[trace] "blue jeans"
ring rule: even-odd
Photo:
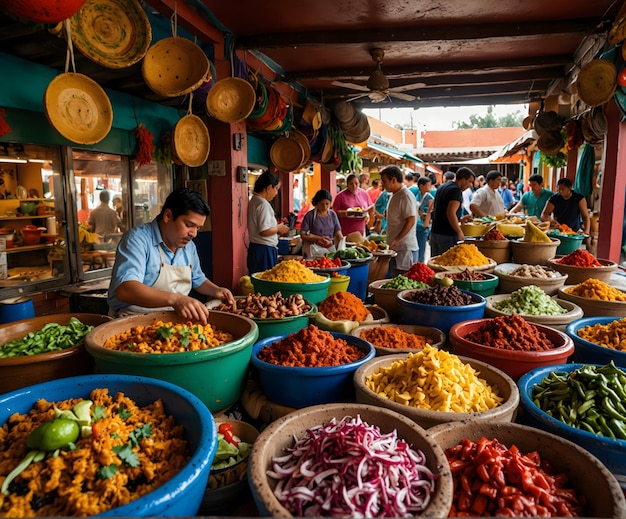
[[[429,241],[431,248],[431,257],[439,256],[457,244],[458,239],[456,235],[444,235],[431,232]]]
[[[271,268],[278,263],[278,251],[277,247],[253,243],[251,242],[249,246],[247,258],[248,273],[250,274],[267,270]]]
[[[416,225],[416,235],[418,246],[418,257],[417,261],[423,263],[425,260],[425,255],[427,243],[430,233],[430,227],[426,228],[420,225]]]

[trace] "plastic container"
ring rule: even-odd
[[[520,393],[521,405],[523,411],[524,423],[536,428],[549,432],[572,442],[588,451],[600,460],[617,479],[622,486],[626,486],[626,440],[613,439],[570,426],[547,414],[535,405],[532,398],[532,393],[535,385],[539,383],[552,372],[570,373],[586,364],[577,364],[554,365],[538,368],[527,373],[519,380],[518,385]],[[612,517],[625,517],[624,511]]]
[[[580,234],[558,234],[554,235],[550,234],[549,235],[559,239],[561,243],[557,248],[556,255],[566,255],[581,247],[581,245],[586,235]]]
[[[0,324],[11,323],[35,317],[35,313],[32,298],[22,296],[20,297],[7,299],[0,301]]]
[[[456,323],[450,330],[449,337],[454,354],[480,360],[500,369],[512,378],[516,380],[529,371],[542,366],[565,363],[574,352],[574,345],[572,340],[565,334],[547,326],[535,324],[538,330],[544,333],[554,346],[552,350],[538,351],[524,351],[509,349],[497,348],[487,345],[476,343],[465,338],[468,334],[478,329],[492,319],[480,319]]]
[[[327,296],[331,281],[327,274],[319,274],[326,277],[324,281],[301,283],[291,283],[266,280],[259,278],[257,273],[250,275],[255,294],[257,292],[263,295],[272,295],[280,291],[283,297],[287,297],[290,295],[300,294],[308,301],[312,303],[317,304],[324,300]]]
[[[410,295],[417,290],[408,290],[399,292],[398,299],[402,314],[402,324],[415,324],[437,328],[446,334],[448,334],[451,327],[458,322],[475,319],[479,319],[483,317],[486,304],[486,299],[481,295],[463,290],[462,291],[472,297],[473,303],[468,305],[458,306],[443,306],[431,305],[414,302],[409,300]]]
[[[257,356],[261,349],[283,339],[288,335],[270,337],[257,342],[254,346],[252,352],[252,362],[253,370],[256,374],[261,388],[269,400],[278,404],[294,408],[298,408],[335,402],[346,402],[354,399],[354,388],[352,382],[353,375],[357,368],[375,356],[375,350],[371,344],[359,338],[346,334],[330,332],[335,339],[343,339],[349,344],[359,347],[365,354],[363,358],[355,362],[335,366],[310,368],[281,366],[259,360]]]
[[[585,515],[589,517],[626,517],[626,502],[617,480],[598,459],[579,446],[556,435],[520,424],[513,423],[480,421],[471,423],[454,422],[441,425],[428,429],[428,433],[444,450],[458,446],[465,438],[475,442],[483,438],[496,439],[508,448],[515,446],[525,455],[536,451],[542,460],[548,462],[550,467],[557,473],[565,473],[568,477],[568,487],[572,486],[578,496],[584,496],[586,502]]]
[[[374,392],[366,386],[365,379],[382,369],[391,366],[394,362],[403,361],[408,357],[408,353],[403,353],[378,357],[366,363],[357,370],[354,376],[354,381],[357,402],[386,408],[404,415],[426,429],[442,423],[464,420],[477,420],[510,422],[515,419],[519,403],[519,391],[514,381],[502,371],[484,362],[472,358],[460,357],[460,360],[474,368],[489,385],[498,387],[499,393],[503,398],[503,402],[497,407],[481,412],[461,413],[422,409],[408,405],[395,402]]]
[[[330,285],[328,289],[328,295],[331,295],[337,292],[343,291],[347,291],[350,281],[350,277],[346,275],[342,275],[338,277],[331,277],[331,281]]]
[[[499,279],[496,275],[488,273],[481,273],[488,278],[484,280],[461,280],[453,279],[453,283],[457,288],[478,294],[486,297],[494,294],[499,283]],[[446,272],[440,272],[435,274],[436,278],[441,279],[446,276]]]
[[[97,516],[140,517],[188,517],[196,515],[204,493],[209,475],[209,470],[217,448],[216,428],[211,414],[200,400],[188,391],[168,382],[141,377],[116,374],[98,374],[54,380],[20,389],[0,396],[0,425],[4,425],[12,414],[29,412],[37,401],[43,397],[52,402],[74,398],[88,398],[92,389],[107,388],[112,395],[122,392],[140,406],[146,406],[158,399],[162,400],[167,413],[173,417],[177,425],[182,427],[189,446],[190,460],[177,474],[157,488],[130,503],[102,513]]]
[[[621,319],[614,317],[585,317],[571,322],[566,328],[567,335],[573,340],[575,348],[573,361],[577,363],[596,364],[606,364],[613,361],[615,365],[626,369],[626,351],[619,350],[610,348],[585,340],[578,336],[578,330],[598,324],[604,326]]]
[[[568,285],[576,285],[585,281],[591,278],[597,279],[609,284],[612,274],[617,271],[618,267],[617,263],[604,259],[596,259],[603,266],[593,267],[585,267],[561,264],[556,258],[548,260],[548,266],[564,275],[568,275],[567,280]]]
[[[106,373],[120,373],[145,376],[163,380],[179,385],[199,397],[210,410],[214,412],[227,408],[238,400],[243,390],[250,360],[252,347],[258,336],[258,327],[252,320],[230,313],[211,310],[208,320],[213,327],[233,334],[233,341],[213,348],[197,351],[161,354],[155,353],[138,353],[111,350],[103,347],[104,342],[110,337],[123,332],[135,326],[152,324],[155,320],[178,323],[188,321],[174,312],[156,312],[116,319],[95,328],[86,336],[86,348],[88,353],[94,357],[97,370]]]
[[[367,294],[369,270],[369,260],[360,262],[352,261],[350,262],[351,266],[348,272],[350,279],[348,287],[348,291],[362,300],[365,301]]]

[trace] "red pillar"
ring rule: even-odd
[[[624,203],[626,188],[626,139],[626,125],[621,122],[621,113],[614,102],[610,101],[605,107],[608,123],[608,131],[605,137],[605,144],[606,152],[604,168],[602,176],[597,257],[619,262],[621,248],[623,239],[622,232],[624,213]]]

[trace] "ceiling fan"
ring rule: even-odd
[[[359,91],[365,93],[352,95],[351,99],[367,96],[372,102],[377,103],[385,100],[389,97],[393,97],[407,101],[412,101],[417,98],[413,95],[404,93],[403,90],[411,90],[426,86],[426,83],[417,83],[390,88],[388,79],[382,71],[382,63],[384,56],[384,50],[380,48],[372,48],[369,52],[376,65],[374,70],[368,79],[366,85],[360,85],[353,83],[349,83],[338,81],[333,81],[332,85]]]

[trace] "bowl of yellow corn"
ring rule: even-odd
[[[421,351],[376,357],[358,368],[354,376],[357,402],[388,408],[405,415],[423,427],[427,428],[443,423],[461,420],[482,420],[510,422],[515,419],[519,402],[519,391],[513,379],[500,370],[484,362],[465,357],[461,357],[427,345]]]

